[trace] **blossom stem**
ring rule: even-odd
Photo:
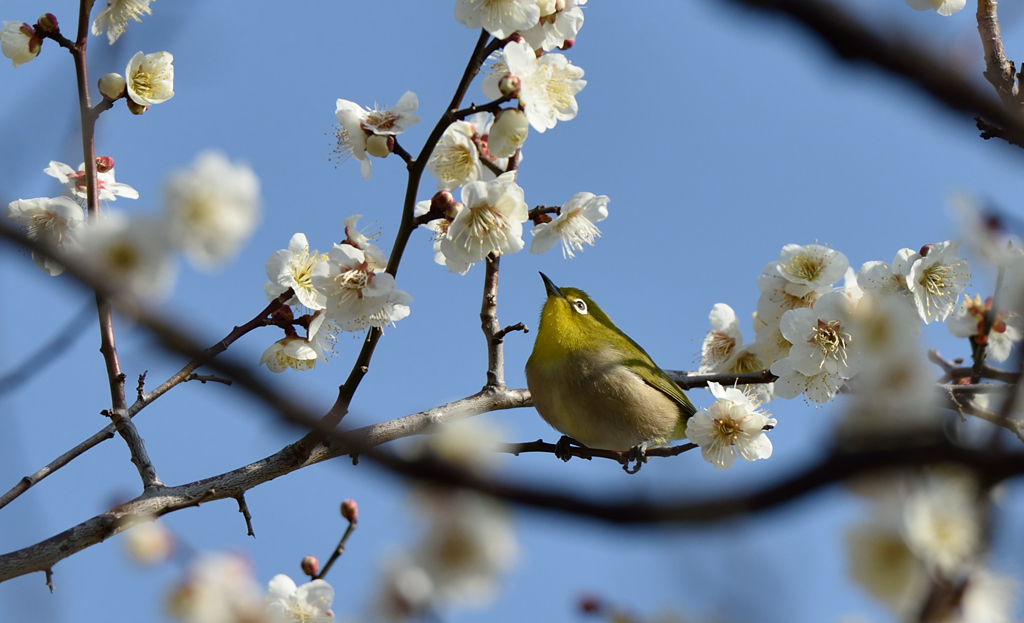
[[[329,571],[335,562],[344,552],[347,541],[356,528],[358,522],[357,518],[349,521],[349,524],[334,551],[320,572],[311,579],[323,579]]]
[[[503,335],[499,335],[501,329],[497,314],[497,300],[500,260],[500,257],[492,254],[485,259],[486,264],[482,303],[480,315],[481,325],[487,343],[488,363],[486,388],[504,388]]]

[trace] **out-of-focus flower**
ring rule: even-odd
[[[960,294],[972,276],[967,261],[957,256],[961,241],[953,242],[948,241],[928,246],[927,252],[913,262],[907,277],[908,287],[913,296],[919,314],[926,324],[935,321],[943,322],[952,311]]]
[[[574,41],[584,21],[584,13],[581,7],[588,0],[565,0],[561,3],[554,0],[537,0],[541,15],[537,25],[521,33],[532,48],[548,51],[562,47],[566,41]]]
[[[140,51],[134,55],[127,65],[125,72],[127,95],[132,101],[141,106],[148,106],[165,102],[173,97],[173,80],[174,76],[173,55],[165,51],[147,54]]]
[[[54,198],[39,198],[14,201],[7,205],[6,214],[7,218],[26,227],[28,239],[40,241],[66,252],[76,247],[75,232],[85,226],[84,213],[82,207],[69,198],[63,196]],[[37,268],[53,276],[57,276],[64,272],[64,266],[33,251],[32,256]]]
[[[422,447],[445,461],[465,470],[479,472],[487,471],[495,467],[500,456],[499,450],[504,444],[504,435],[502,430],[494,425],[471,419],[435,426],[430,434],[422,438]]]
[[[1016,620],[1014,614],[1019,588],[1019,582],[1011,576],[1001,576],[984,569],[978,569],[968,578],[965,589],[960,601],[959,616],[953,623],[1011,623]]]
[[[743,343],[742,333],[735,313],[729,305],[722,303],[716,303],[709,314],[709,320],[712,328],[706,335],[702,346],[701,359],[699,371],[702,375],[719,371],[732,360],[734,354]]]
[[[1020,341],[1024,335],[1024,323],[1016,312],[999,311],[995,313],[989,333],[983,336],[986,313],[992,313],[993,298],[989,297],[983,303],[979,294],[972,299],[965,294],[963,300],[946,320],[947,328],[954,336],[964,338],[970,337],[975,344],[987,344],[986,357],[995,362],[1003,362],[1009,357],[1014,342]]]
[[[851,579],[867,590],[870,595],[886,605],[900,616],[915,614],[926,594],[928,586],[928,577],[925,567],[905,543],[901,529],[900,508],[896,500],[886,500],[875,509],[871,520],[852,527],[847,533],[848,573]]]
[[[184,623],[261,623],[267,621],[263,606],[262,591],[254,576],[251,565],[248,560],[237,554],[218,553],[201,556],[190,567],[168,599],[168,610],[175,619]]]
[[[174,552],[174,539],[169,529],[161,521],[155,520],[150,522],[139,524],[128,531],[124,538],[125,549],[130,558],[137,563],[145,565],[155,565],[169,560]]]
[[[558,121],[568,121],[576,116],[578,109],[576,96],[587,84],[582,78],[585,72],[580,68],[571,64],[563,54],[549,53],[537,58],[533,50],[526,41],[512,41],[505,46],[502,60],[495,63],[492,79],[484,81],[485,95],[498,99],[503,94],[494,90],[505,75],[515,76],[520,82],[518,99],[531,126],[541,133],[555,126]]]
[[[982,520],[979,508],[980,499],[977,486],[972,477],[962,474],[936,474],[928,475],[912,487],[905,503],[904,520],[904,537],[911,550],[930,567],[937,569],[948,579],[958,579],[971,571],[982,553]]]
[[[455,19],[471,29],[482,28],[498,39],[505,39],[517,31],[525,31],[537,25],[541,13],[536,0],[457,0],[455,7]]]
[[[561,241],[563,259],[575,258],[574,251],[582,251],[584,243],[593,246],[595,239],[601,237],[601,231],[594,225],[608,217],[607,205],[610,199],[606,196],[598,196],[588,192],[574,194],[561,208],[559,214],[553,221],[536,225],[531,231],[534,237],[529,253],[538,254],[545,253]]]
[[[176,275],[171,244],[165,227],[161,222],[143,217],[128,218],[116,213],[107,213],[105,218],[83,227],[78,238],[80,245],[74,254],[111,285],[127,289],[138,296],[146,298],[158,298],[166,294],[173,282]]]
[[[963,9],[966,4],[966,0],[906,0],[907,5],[916,10],[922,11],[929,10],[934,10],[940,15],[945,16],[949,16]]]
[[[444,255],[450,271],[464,273],[474,263],[482,260],[492,253],[498,255],[516,253],[524,247],[522,236],[522,223],[529,219],[523,191],[515,182],[515,172],[509,172],[489,182],[476,181],[464,186],[462,192],[462,202],[465,207],[458,211],[440,242],[439,250]]]
[[[260,186],[258,178],[247,164],[233,163],[220,152],[208,151],[199,154],[189,168],[173,172],[165,182],[164,194],[171,233],[193,263],[201,267],[209,268],[234,256],[241,245],[254,230],[260,219]]]
[[[268,593],[265,603],[265,608],[271,623],[327,623],[335,620],[331,607],[334,597],[334,590],[329,583],[321,579],[315,579],[298,587],[288,575],[278,574],[271,579],[268,586]]]
[[[268,280],[263,287],[269,301],[273,300],[289,289],[294,291],[295,296],[286,303],[289,305],[302,305],[311,310],[321,310],[326,306],[326,294],[314,285],[314,277],[326,277],[328,270],[327,255],[316,251],[310,252],[308,242],[304,234],[296,232],[291,239],[287,249],[277,251],[271,255],[266,264]]]
[[[92,25],[92,35],[100,36],[106,29],[109,44],[113,45],[125,30],[129,19],[141,22],[140,15],[151,15],[151,10],[149,6],[152,0],[108,0],[106,6],[96,16]]]
[[[492,599],[497,588],[499,576],[513,564],[517,555],[517,546],[509,517],[505,509],[489,498],[467,491],[431,490],[417,496],[416,509],[429,520],[430,527],[415,555],[415,559],[431,579],[439,601],[467,605],[484,605]]]
[[[42,171],[57,179],[60,183],[65,185],[69,194],[83,201],[87,199],[87,189],[84,162],[80,165],[77,171],[73,169],[67,164],[55,161],[50,161],[49,166]],[[118,196],[137,200],[139,194],[134,188],[126,184],[116,182],[114,169],[112,166],[106,170],[97,170],[97,176],[98,200],[103,201],[115,201]]]
[[[772,444],[764,432],[764,426],[775,426],[776,420],[763,414],[745,393],[736,388],[723,388],[720,384],[712,382],[707,385],[716,400],[707,410],[698,411],[688,420],[685,432],[687,439],[701,447],[702,457],[717,469],[726,469],[734,464],[737,455],[747,461],[769,458],[772,453]]]
[[[41,51],[42,38],[36,35],[35,30],[32,26],[26,23],[13,21],[3,21],[3,28],[0,32],[0,51],[6,57],[10,59],[15,68],[36,58]]]
[[[380,591],[374,601],[374,610],[384,621],[398,621],[417,620],[433,608],[435,596],[434,585],[428,573],[414,560],[407,553],[393,553],[384,564]]]

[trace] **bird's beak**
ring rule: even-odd
[[[554,296],[565,299],[565,297],[561,291],[545,274],[541,272],[540,275],[543,279],[548,296]]]

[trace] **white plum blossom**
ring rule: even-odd
[[[781,318],[780,331],[792,345],[788,355],[793,369],[807,376],[813,376],[821,372],[847,379],[855,374],[858,364],[858,351],[851,335],[850,302],[840,291],[823,295],[816,303],[813,309],[804,308],[787,311]]]
[[[422,450],[437,456],[446,462],[471,472],[482,472],[489,471],[497,465],[507,437],[502,429],[493,424],[480,421],[480,417],[443,424],[439,424],[431,428],[430,433],[422,438]]]
[[[541,12],[535,0],[457,0],[454,11],[455,19],[471,29],[482,28],[498,39],[504,39],[518,31],[525,31],[537,25]]]
[[[575,258],[574,251],[582,251],[584,243],[593,246],[595,239],[601,237],[601,232],[594,224],[607,218],[609,197],[604,195],[598,196],[588,192],[582,192],[574,195],[560,208],[558,217],[549,222],[536,225],[532,230],[533,239],[529,253],[538,254],[547,252],[561,241],[563,259]]]
[[[173,97],[173,80],[174,76],[173,55],[165,51],[147,54],[140,51],[133,56],[126,67],[125,74],[127,85],[127,95],[134,102],[140,106],[147,106],[165,102]]]
[[[873,597],[892,609],[903,620],[904,616],[916,615],[929,586],[928,571],[907,545],[903,536],[902,501],[892,495],[878,501],[872,512],[870,521],[854,525],[846,534],[846,548],[848,555],[848,573],[851,579],[863,587]]]
[[[515,183],[515,172],[508,172],[489,182],[478,181],[465,185],[462,190],[462,202],[465,207],[458,211],[440,242],[439,249],[444,255],[450,271],[464,274],[473,263],[483,260],[490,254],[500,255],[515,253],[523,249],[522,224],[529,218],[522,188]]]
[[[755,344],[762,363],[762,369],[767,369],[774,362],[787,356],[792,345],[781,333],[780,324],[781,312],[771,325],[767,324],[760,317],[756,311],[753,315],[753,322],[755,334]]]
[[[500,95],[492,90],[503,75],[512,75],[520,79],[518,99],[531,126],[542,133],[556,125],[558,121],[569,121],[577,115],[578,105],[575,97],[587,84],[582,78],[585,72],[580,68],[572,65],[564,55],[557,53],[549,53],[537,58],[533,50],[526,41],[513,41],[505,46],[501,60],[495,64],[491,80],[484,81],[485,94],[489,96]]]
[[[413,91],[406,91],[394,107],[382,109],[377,108],[371,109],[367,108],[362,111],[361,123],[364,129],[377,135],[395,135],[403,133],[406,127],[416,124],[422,119],[414,114],[418,107],[418,97]],[[354,107],[358,109],[358,104],[345,100],[338,100],[338,106],[348,108]]]
[[[925,324],[935,321],[942,322],[952,311],[961,293],[967,285],[972,276],[967,261],[957,256],[961,241],[953,242],[947,241],[926,247],[927,253],[913,262],[907,277],[908,288],[913,295],[918,312]]]
[[[407,316],[410,312],[408,304],[413,299],[404,291],[396,290],[393,276],[386,272],[378,272],[372,268],[366,252],[349,243],[335,244],[328,254],[328,271],[326,275],[314,277],[314,286],[327,294],[326,317],[344,331],[360,331],[370,326],[382,328]]]
[[[742,334],[736,314],[729,305],[722,303],[716,303],[709,314],[709,320],[712,328],[706,335],[702,345],[699,371],[702,375],[720,371],[731,361],[743,342]]]
[[[336,134],[338,142],[336,150],[341,163],[351,157],[353,157],[360,162],[363,179],[369,179],[372,167],[367,150],[367,133],[363,130],[361,121],[366,112],[354,105],[356,109],[346,106],[352,102],[339,99],[336,114],[340,126]]]
[[[79,245],[75,252],[75,256],[113,286],[125,289],[140,297],[159,298],[166,294],[175,279],[176,271],[173,260],[172,245],[165,227],[160,221],[144,217],[127,218],[120,214],[107,212],[105,217],[82,228],[78,237]]]
[[[6,218],[26,227],[28,238],[56,247],[65,252],[77,247],[75,235],[79,229],[85,227],[84,211],[82,207],[68,197],[61,196],[54,198],[40,198],[12,201],[6,208]],[[64,273],[64,266],[51,259],[33,251],[32,258],[38,268],[52,276],[56,276]]]
[[[566,41],[574,40],[583,24],[584,20],[584,13],[581,7],[588,0],[564,0],[563,6],[559,9],[557,0],[537,0],[541,15],[537,25],[520,33],[533,48],[548,51],[562,47]]]
[[[466,121],[456,121],[447,127],[427,162],[427,171],[438,180],[438,190],[452,190],[479,179],[481,172],[481,167],[478,150],[473,140],[474,125]]]
[[[794,369],[791,358],[787,356],[777,360],[770,365],[770,372],[778,378],[774,383],[774,394],[781,398],[790,399],[802,394],[809,400],[818,404],[826,403],[833,398],[845,380],[837,375],[831,374],[823,370],[811,376],[806,375]]]
[[[910,290],[907,281],[912,266],[921,257],[919,253],[908,248],[902,248],[896,254],[891,265],[880,261],[870,261],[863,264],[857,274],[857,283],[865,294],[876,296],[891,296],[898,300],[903,301],[910,309],[916,309],[913,295]]]
[[[471,264],[466,262],[458,263],[451,259],[447,258],[441,250],[441,240],[445,238],[452,222],[461,210],[465,209],[464,205],[456,202],[450,211],[450,215],[430,221],[421,225],[432,232],[431,240],[433,247],[435,263],[449,267],[450,271],[464,274],[469,268]],[[428,213],[431,206],[431,200],[425,200],[417,203],[414,209],[414,216],[419,217]]]
[[[747,461],[770,458],[772,451],[772,444],[764,432],[765,426],[774,427],[776,420],[769,417],[755,405],[747,395],[737,388],[723,388],[719,383],[709,382],[708,387],[716,400],[707,410],[698,411],[687,421],[685,437],[701,447],[702,457],[717,469],[727,469],[733,465],[737,456]]]
[[[498,586],[499,576],[516,561],[518,550],[510,518],[505,508],[489,498],[473,492],[435,489],[418,494],[416,501],[417,511],[429,521],[429,528],[414,556],[415,560],[431,579],[435,593],[435,598],[440,601],[468,605],[484,605],[492,599]]]
[[[808,245],[787,244],[781,251],[779,261],[775,267],[776,274],[789,282],[783,287],[787,293],[797,297],[802,297],[831,285],[842,279],[849,265],[845,255],[829,247],[816,244]]]
[[[246,163],[233,163],[220,152],[208,151],[199,154],[189,168],[176,171],[168,176],[164,188],[167,216],[171,233],[193,263],[201,267],[208,268],[233,257],[258,224],[261,216],[259,179]]]
[[[957,193],[950,199],[952,212],[958,223],[958,230],[964,234],[965,242],[971,253],[998,267],[1007,268],[1019,261],[1024,255],[1024,241],[1013,229],[1003,216],[992,210],[983,208],[973,197]]]
[[[795,285],[778,274],[779,262],[770,262],[762,269],[762,273],[757,279],[757,284],[760,294],[757,304],[757,318],[773,332],[777,328],[783,314],[791,309],[810,308],[823,295],[834,290],[831,284],[824,284],[801,295],[795,295],[787,291]]]
[[[945,16],[949,16],[963,9],[966,4],[966,0],[906,0],[907,5],[914,9],[919,11],[934,10],[940,15]]]
[[[108,157],[98,157],[97,162],[97,177],[98,199],[102,201],[115,201],[118,196],[137,200],[140,194],[132,187],[126,184],[116,182],[112,159]],[[84,163],[80,164],[77,171],[65,163],[50,161],[49,166],[42,171],[66,186],[66,192],[84,202],[87,198],[87,189]]]
[[[3,28],[0,32],[0,51],[6,57],[10,59],[15,68],[37,57],[41,49],[41,39],[35,36],[35,30],[30,24],[14,21],[3,21]]]
[[[344,242],[363,252],[368,268],[377,272],[384,272],[388,263],[387,257],[379,247],[369,241],[372,238],[365,235],[357,230],[356,226],[362,215],[351,215],[343,221],[346,238]]]
[[[140,15],[151,15],[152,11],[149,6],[152,0],[108,0],[106,5],[96,16],[92,25],[92,34],[98,36],[106,30],[109,44],[113,45],[125,30],[129,19],[141,22]]]
[[[220,553],[203,555],[192,563],[168,600],[168,608],[172,616],[183,623],[250,623],[263,620],[263,596],[262,591],[254,576],[251,563],[240,555]]]
[[[288,369],[301,371],[314,369],[317,361],[321,359],[320,355],[306,339],[296,336],[288,336],[275,342],[265,350],[260,359],[260,365],[266,365],[269,370],[276,373],[281,373]]]
[[[268,586],[268,593],[264,607],[270,618],[270,623],[329,623],[335,619],[331,608],[334,598],[334,590],[329,583],[321,579],[315,579],[298,587],[288,575],[278,574],[271,579]]]
[[[986,358],[996,362],[1003,362],[1009,357],[1014,342],[1020,341],[1024,335],[1024,323],[1016,312],[999,311],[995,315],[988,335],[983,337],[986,312],[991,312],[993,302],[991,298],[983,302],[978,294],[972,299],[965,294],[963,300],[946,320],[947,329],[955,336],[962,338],[973,337],[975,343],[986,343]]]
[[[374,610],[383,621],[406,621],[418,619],[434,606],[435,592],[433,583],[427,572],[405,552],[392,552],[385,561],[382,568],[383,578],[378,583],[380,590],[374,600]]]
[[[294,297],[287,302],[288,305],[302,305],[311,310],[325,309],[326,303],[326,294],[314,286],[314,277],[325,277],[328,271],[326,254],[322,254],[317,251],[310,252],[306,236],[301,233],[295,233],[289,242],[288,248],[274,252],[265,264],[268,279],[263,288],[267,295],[268,300],[273,300],[289,289],[294,290]]]
[[[497,118],[486,133],[488,150],[491,156],[497,158],[506,158],[510,157],[523,146],[528,135],[529,123],[525,113],[517,109],[506,109],[497,114]]]

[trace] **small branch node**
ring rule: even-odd
[[[49,567],[44,570],[45,576],[45,583],[52,595],[54,591],[53,576],[52,567]]]

